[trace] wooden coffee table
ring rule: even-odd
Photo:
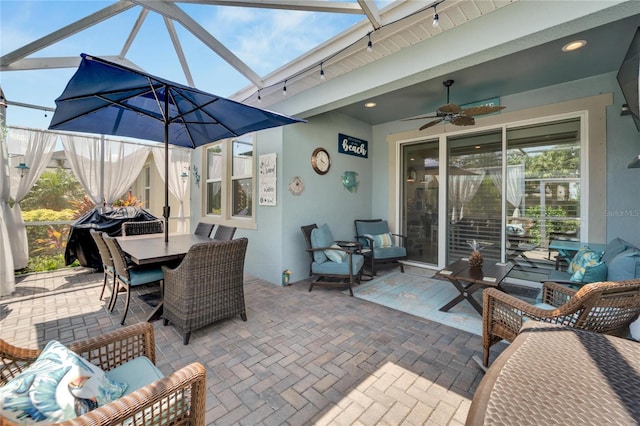
[[[514,266],[512,263],[497,263],[488,265],[484,264],[482,268],[470,268],[468,260],[461,259],[436,273],[437,277],[445,278],[450,281],[460,294],[438,310],[446,312],[459,303],[466,299],[482,316],[482,306],[471,296],[478,290],[490,287],[495,287],[500,288],[501,283]]]

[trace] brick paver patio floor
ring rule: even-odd
[[[207,424],[278,425],[330,424],[335,425],[422,425],[464,425],[471,399],[483,374],[471,357],[481,354],[481,337],[346,295],[338,289],[316,288],[308,293],[306,281],[286,287],[272,285],[250,275],[244,279],[248,321],[244,323],[239,317],[222,321],[193,332],[188,346],[183,345],[181,336],[173,326],[163,326],[161,321],[154,322],[157,350],[157,365],[166,374],[197,360],[207,368]],[[42,348],[47,341],[55,339],[65,343],[118,328],[124,301],[119,299],[114,312],[109,314],[99,296],[102,285],[102,274],[86,268],[50,272],[17,277],[16,291],[11,295],[0,298],[0,338],[20,347]],[[138,296],[158,291],[156,286],[134,289],[127,324],[143,321],[153,308]]]

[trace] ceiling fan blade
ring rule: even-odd
[[[491,113],[496,112],[505,108],[504,106],[478,106],[476,107],[472,107],[462,110],[463,113],[469,116],[473,116],[487,114]]]
[[[399,120],[401,121],[408,121],[421,119],[430,118],[435,118],[438,116],[434,115],[429,115],[425,116],[421,116],[409,118]]]
[[[420,131],[433,126],[443,121],[445,119],[443,118],[438,118],[440,119],[434,120],[425,124],[419,128]]]
[[[458,105],[450,103],[443,105],[438,108],[438,111],[444,114],[458,114],[462,112],[462,110]]]
[[[475,120],[473,117],[465,115],[460,115],[454,117],[450,120],[451,124],[459,126],[468,126],[473,125],[475,124]]]

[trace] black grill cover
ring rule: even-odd
[[[90,267],[102,270],[102,264],[98,249],[93,239],[90,234],[90,230],[93,229],[104,232],[111,236],[120,236],[122,224],[129,221],[149,221],[158,219],[150,213],[138,207],[103,207],[99,208],[95,208],[78,219],[71,227],[65,252],[65,262],[68,266],[77,259],[81,266]]]

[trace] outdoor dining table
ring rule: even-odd
[[[216,241],[211,238],[194,234],[170,234],[168,243],[164,241],[165,237],[164,234],[146,234],[144,235],[124,236],[116,237],[124,253],[128,255],[133,263],[137,265],[164,264],[182,259],[193,245],[199,243]],[[160,318],[163,310],[163,301],[161,300],[154,310],[146,320],[150,322]]]
[[[145,235],[124,236],[116,237],[123,251],[131,258],[132,262],[138,265],[143,265],[165,263],[176,260],[180,260],[194,244],[204,242],[212,242],[211,238],[193,234],[170,234],[168,243],[164,241],[164,234],[143,234]]]

